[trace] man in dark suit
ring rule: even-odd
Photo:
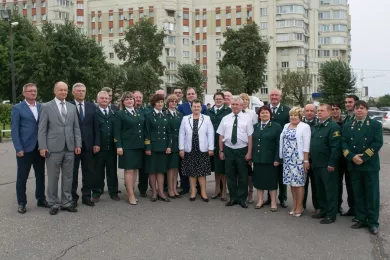
[[[282,129],[285,124],[289,123],[289,115],[290,107],[285,106],[280,103],[282,95],[281,91],[277,89],[273,89],[270,93],[270,102],[269,106],[272,112],[272,117],[271,121],[276,122],[282,126]],[[279,194],[278,198],[280,202],[281,207],[286,208],[287,206],[287,186],[283,184],[283,165],[282,162],[279,166]],[[269,205],[271,202],[269,198],[265,205]]]
[[[81,154],[75,156],[73,173],[72,194],[72,198],[74,206],[77,207],[79,196],[77,193],[78,183],[78,173],[81,160],[82,174],[82,203],[88,206],[94,206],[94,202],[91,200],[92,190],[95,180],[95,172],[94,167],[93,154],[100,151],[100,136],[99,123],[96,114],[96,106],[92,103],[85,101],[86,89],[85,85],[81,83],[75,83],[72,88],[72,92],[74,99],[71,103],[76,106],[79,123],[82,139],[82,147]]]
[[[111,111],[115,112],[119,111],[120,107],[112,103],[112,99],[113,95],[112,89],[108,87],[105,87],[100,91],[104,91],[108,93],[109,97],[109,102],[110,102],[108,106]]]
[[[26,99],[12,107],[11,116],[12,141],[16,151],[17,159],[17,175],[16,188],[18,205],[18,212],[22,214],[26,213],[26,206],[27,202],[26,193],[26,185],[31,167],[32,165],[35,171],[36,187],[35,196],[37,200],[37,207],[43,207],[50,208],[45,196],[45,158],[40,156],[38,148],[38,128],[40,109],[40,104],[36,102],[37,94],[37,88],[35,84],[31,83],[28,83],[23,86],[23,95]]]

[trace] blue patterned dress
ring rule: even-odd
[[[283,139],[283,160],[284,158],[283,167],[283,183],[294,187],[305,186],[306,179],[306,175],[304,171],[303,160],[300,160],[299,158],[296,134],[296,129],[286,128]]]

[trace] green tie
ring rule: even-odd
[[[232,134],[231,141],[232,144],[236,144],[237,142],[237,121],[238,115],[233,115],[235,116],[235,120],[234,121]]]
[[[362,122],[360,121],[358,121],[358,127],[361,128],[362,124]]]

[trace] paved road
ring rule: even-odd
[[[381,152],[382,163],[381,180],[381,217],[380,236],[376,237],[369,234],[367,230],[354,230],[350,228],[351,218],[339,217],[334,225],[322,225],[311,217],[312,205],[301,218],[290,217],[287,213],[288,209],[281,209],[273,214],[268,207],[259,210],[236,207],[228,208],[220,201],[205,203],[200,200],[190,203],[187,198],[174,200],[170,203],[157,202],[153,203],[147,199],[141,198],[138,206],[131,206],[123,200],[119,202],[110,200],[106,193],[96,207],[79,206],[79,213],[60,212],[57,216],[49,216],[48,209],[36,208],[34,196],[35,179],[32,175],[28,182],[28,194],[29,202],[26,215],[17,214],[15,188],[16,172],[14,151],[11,142],[0,143],[0,260],[22,260],[77,259],[111,259],[115,260],[136,259],[152,260],[157,259],[203,259],[207,260],[228,259],[236,260],[269,259],[389,259],[390,247],[390,135],[385,135],[385,144]],[[212,176],[208,181],[208,193],[212,195],[213,189]],[[120,188],[124,190],[122,177]],[[124,193],[120,196],[125,199]]]

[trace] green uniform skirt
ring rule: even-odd
[[[145,166],[145,172],[149,174],[162,173],[166,173],[167,171],[167,162],[168,156],[165,151],[163,152],[158,152],[152,151],[150,156],[146,155]]]
[[[272,164],[254,163],[253,173],[253,177],[252,178],[254,187],[259,190],[277,190],[278,188],[278,167],[273,166],[273,162]]]
[[[142,162],[143,162],[144,150],[142,149],[125,149],[127,150],[123,150],[123,154],[122,156],[118,156],[119,158],[118,163],[118,167],[121,169],[130,170],[139,169],[143,167]]]
[[[171,154],[167,155],[167,169],[176,169],[180,168],[180,159],[179,152],[172,152]]]
[[[220,174],[225,175],[225,160],[220,160],[219,153],[219,149],[214,149],[213,164],[213,169],[216,174]]]

